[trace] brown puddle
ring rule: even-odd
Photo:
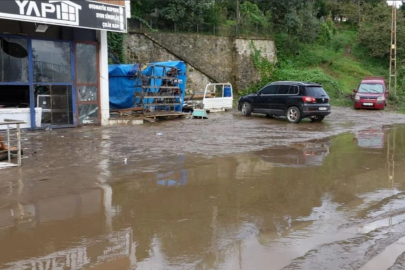
[[[54,161],[55,168],[42,168],[41,176],[34,176],[30,182],[20,180],[0,185],[0,269],[14,270],[19,269],[41,270],[118,269],[280,269],[287,266],[297,258],[322,245],[361,236],[379,228],[390,226],[388,222],[377,222],[379,216],[405,207],[402,196],[405,188],[405,126],[397,126],[393,128],[375,128],[324,139],[224,157],[206,157],[194,154],[168,154],[167,159],[163,157],[139,159],[116,162],[119,159],[87,161],[86,168],[70,167],[70,176],[57,171],[64,166]],[[397,212],[394,225],[405,222],[404,217]],[[357,224],[341,230],[342,224]],[[64,183],[55,183],[57,179],[67,179]],[[337,266],[325,259],[325,265]],[[83,183],[83,179],[92,179],[91,183]]]

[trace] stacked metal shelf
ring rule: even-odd
[[[136,89],[142,89],[135,92],[135,99],[137,104],[135,107],[142,108],[143,114],[156,114],[181,112],[182,107],[182,91],[179,86],[182,82],[179,78],[180,70],[172,66],[167,66],[150,64],[151,71],[149,75],[145,75],[140,72],[137,73],[136,85]],[[165,76],[160,76],[157,74],[162,74]]]

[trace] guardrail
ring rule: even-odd
[[[2,162],[3,166],[0,165],[0,169],[10,167],[20,167],[22,164],[22,160],[21,137],[20,124],[26,124],[27,122],[25,121],[8,119],[4,119],[4,122],[0,122],[0,126],[5,124],[7,127],[7,137],[5,142],[0,135],[0,154],[3,152],[7,153],[8,162]],[[11,163],[11,157],[16,151],[17,157],[17,164]],[[13,142],[17,144],[16,149],[12,149],[12,144]],[[15,136],[14,134],[15,139],[14,140],[11,131],[15,130]],[[15,125],[15,128],[9,127]]]

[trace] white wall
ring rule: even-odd
[[[97,33],[97,37],[100,44],[100,51],[99,55],[100,59],[100,99],[101,125],[105,126],[109,124],[110,113],[109,102],[109,91],[108,58],[107,31],[103,30],[99,30]]]
[[[109,109],[110,111],[109,104],[109,86],[108,63],[108,50],[107,35],[107,31],[99,30],[97,33],[97,37],[100,44],[100,55],[99,53],[100,61],[100,103],[101,121],[101,125],[105,126],[109,124],[110,114]],[[126,12],[126,16],[128,20],[131,16],[131,11],[130,0],[125,0]]]
[[[126,0],[125,2],[126,10],[126,15],[127,19],[131,18],[131,9],[130,0]]]

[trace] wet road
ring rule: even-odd
[[[134,127],[87,128],[24,133],[27,158],[22,168],[0,171],[0,270],[36,269],[256,269],[405,269],[405,124],[405,116],[389,113],[336,109],[333,116],[324,123],[289,124],[285,121],[255,117],[245,118],[235,113],[212,115],[206,121],[188,119]]]

